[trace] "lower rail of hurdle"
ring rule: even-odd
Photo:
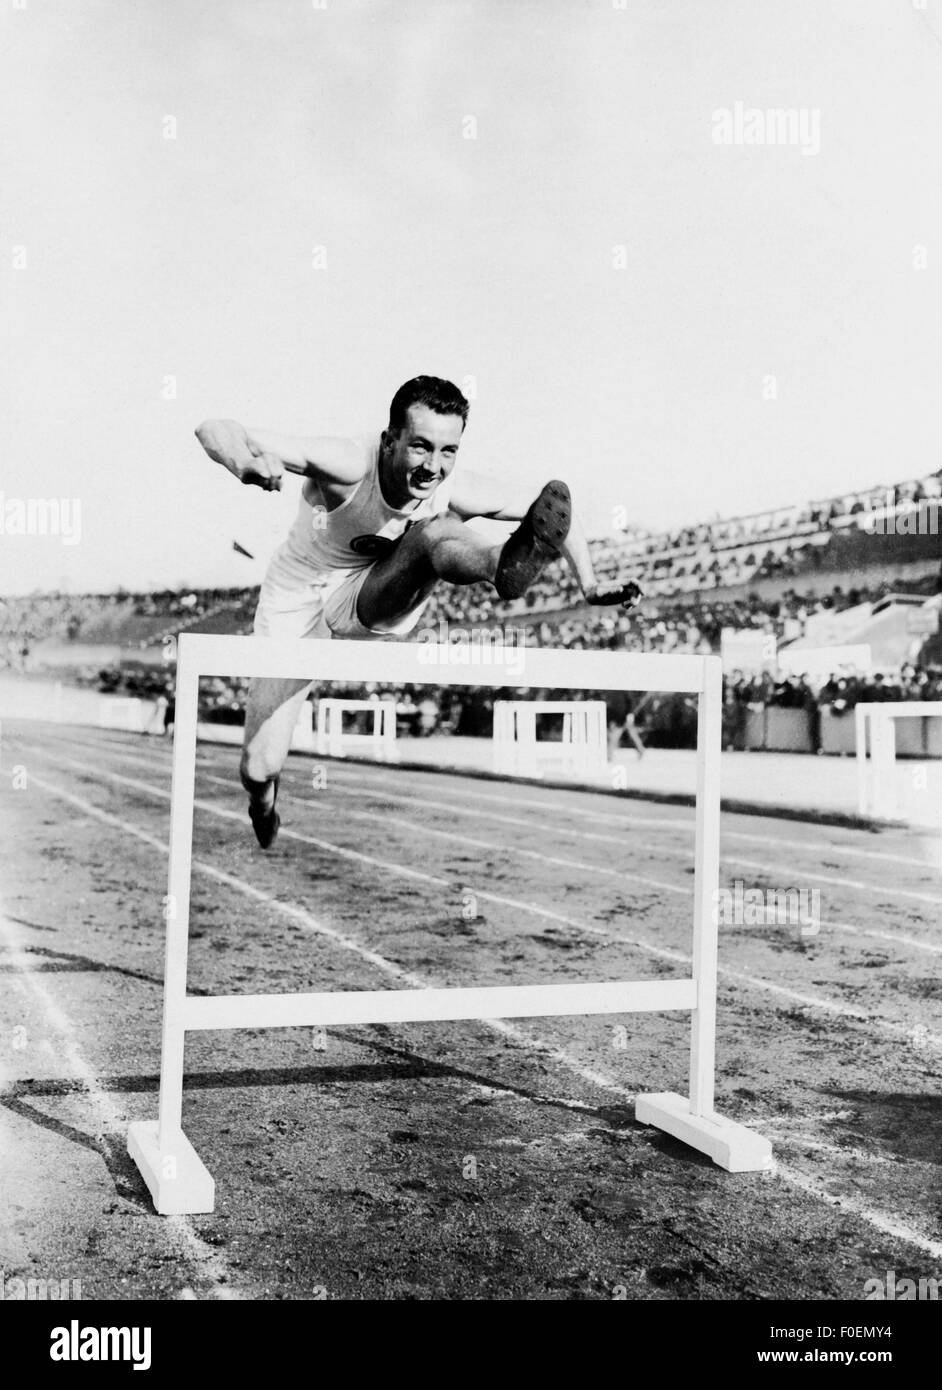
[[[730,1171],[762,1171],[771,1165],[771,1144],[762,1136],[715,1113],[714,1104],[720,791],[721,663],[716,657],[638,655],[610,652],[527,649],[527,680],[535,688],[678,692],[698,695],[697,785],[692,969],[685,978],[616,982],[585,981],[576,983],[261,995],[191,996],[186,992],[199,678],[203,676],[264,676],[353,683],[377,681],[394,686],[428,683],[428,645],[308,639],[290,643],[264,638],[182,635],[178,643],[176,735],[174,744],[159,1105],[157,1119],[135,1122],[129,1127],[128,1147],[161,1214],[204,1213],[214,1209],[214,1178],[183,1132],[184,1037],[191,1031],[582,1015],[611,1015],[664,1010],[690,1013],[690,1046],[686,1093],[639,1094],[635,1105],[636,1120],[664,1130]],[[448,647],[441,648],[434,666],[435,684],[481,686],[482,670],[447,665]],[[491,664],[493,687],[507,683],[498,661]]]

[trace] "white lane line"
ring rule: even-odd
[[[468,807],[385,792],[375,792],[359,788],[334,786],[330,789],[335,793],[345,796],[401,802],[414,807],[445,811],[455,815],[504,823],[547,833],[570,835],[581,839],[611,843],[623,849],[639,849],[638,843],[627,838],[577,830],[535,821],[531,818],[515,817],[489,811],[476,811]],[[907,936],[869,931],[846,924],[829,923],[834,929],[860,935],[868,935],[905,945],[934,954],[942,954],[942,946],[919,941]],[[575,861],[550,858],[550,862],[588,868],[595,872],[626,876],[611,868],[595,865],[577,865]],[[800,870],[799,877],[819,878],[833,884],[853,883],[854,888],[868,886]],[[722,861],[757,866],[754,862],[724,853],[720,856]],[[663,853],[677,853],[664,846],[647,845],[640,847]],[[691,891],[687,887],[670,886],[670,891],[683,893]],[[444,837],[447,832],[426,829],[425,833]],[[653,883],[657,886],[655,881],[631,874],[637,881]],[[931,902],[942,901],[933,895],[925,895]],[[472,841],[468,837],[467,842],[489,847],[483,842]],[[533,854],[533,851],[524,851],[515,846],[516,852]],[[224,780],[210,774],[206,774],[213,780]],[[405,825],[409,822],[398,822]]]
[[[619,835],[582,831],[557,824],[537,826],[531,818],[517,818],[500,814],[475,811],[463,804],[433,802],[417,793],[408,795],[387,790],[384,784],[378,783],[375,790],[352,786],[334,787],[345,795],[368,797],[384,797],[390,800],[413,802],[421,806],[435,806],[463,816],[485,818],[489,815],[495,820],[572,835],[584,839],[648,850],[657,854],[675,855],[685,852],[661,843],[630,840],[623,834]],[[828,845],[728,830],[724,826],[723,839],[735,839],[812,853],[819,859],[823,856],[844,854],[917,867],[938,874],[938,866],[928,861],[881,853],[860,848]],[[545,811],[571,813],[632,829],[637,825],[657,824],[677,829],[678,822],[631,820],[615,815],[608,817],[586,812],[572,812],[566,807],[554,808],[546,803],[525,802],[513,797],[494,797],[477,792],[471,792],[461,798],[494,802],[505,806],[509,803],[533,806]],[[754,862],[723,851],[723,859],[748,865]],[[942,902],[938,895],[910,892],[909,895],[933,902]],[[842,880],[850,886],[858,887],[855,880]],[[816,877],[808,871],[801,870],[803,877]],[[694,828],[692,823],[681,828],[689,832]],[[824,881],[843,882],[835,878]]]
[[[42,1012],[49,1030],[60,1039],[59,1054],[65,1062],[67,1074],[79,1080],[91,1103],[101,1129],[113,1135],[120,1135],[126,1131],[127,1123],[101,1086],[93,1069],[82,1056],[76,1035],[69,1019],[50,994],[41,977],[29,966],[17,926],[0,909],[0,935],[7,946],[20,977]],[[172,1243],[174,1257],[186,1262],[199,1280],[207,1286],[210,1297],[223,1301],[242,1298],[232,1286],[231,1274],[225,1262],[216,1251],[201,1239],[185,1217],[163,1217],[156,1229],[170,1233],[175,1239]]]
[[[886,897],[903,898],[942,907],[942,895],[903,888],[896,885],[883,885],[826,874],[804,868],[797,870],[794,865],[777,864],[773,861],[755,861],[736,855],[727,855],[722,856],[729,862],[758,870],[766,875],[770,870],[782,870],[793,878],[797,877],[865,893],[871,896],[878,893]]]
[[[383,789],[375,792],[359,787],[338,787],[332,789],[342,795],[370,799],[381,797],[425,809],[435,809],[472,818],[496,821],[550,834],[567,834],[580,839],[614,844],[621,848],[640,848],[661,854],[679,854],[668,846],[638,843],[622,837],[593,832],[486,811],[476,811],[466,806],[394,793]],[[557,866],[577,868],[582,871],[608,875],[676,894],[691,896],[692,890],[688,885],[676,885],[646,876],[541,853],[518,846],[502,846],[403,820],[383,816],[383,820],[439,838],[450,839],[487,850],[507,850]],[[905,935],[880,932],[841,922],[828,922],[830,928],[848,935],[864,936],[935,955],[942,954],[942,946]],[[862,882],[801,870],[799,876],[841,887],[872,893],[875,886]],[[723,853],[722,861],[762,870],[781,868],[794,875],[794,867],[759,862]],[[901,895],[937,905],[942,904],[942,896],[902,889],[894,890]],[[204,772],[210,780],[233,786],[232,780]],[[132,756],[131,760],[153,770],[152,762]],[[351,818],[369,818],[369,813],[350,812]],[[478,799],[497,800],[506,805],[506,799],[477,795]],[[780,848],[790,842],[778,841]],[[543,809],[545,804],[531,802]]]
[[[507,783],[506,793],[498,794],[488,793],[475,789],[464,778],[461,788],[462,802],[473,800],[503,806],[512,805],[540,810],[557,816],[561,813],[577,818],[619,827],[623,830],[646,826],[692,834],[695,823],[691,814],[670,818],[595,811],[569,804],[515,795],[513,781]],[[809,853],[820,859],[824,855],[845,855],[869,861],[874,860],[922,869],[938,875],[940,862],[844,844],[822,843],[818,840],[804,840],[729,829],[723,826],[723,838]],[[331,761],[331,769],[362,782],[364,774],[377,778],[375,784],[385,794],[400,800],[416,800],[425,805],[430,804],[418,790],[411,798],[385,791],[390,779],[395,778],[396,785],[415,784],[411,779],[422,779],[423,773],[395,772],[353,759],[342,764]],[[621,845],[626,843],[624,836],[608,836],[600,833],[580,832],[557,823],[552,827],[555,832]],[[657,854],[675,854],[679,851],[661,843],[655,844],[632,841],[633,847],[649,850]],[[154,770],[154,759],[121,753],[129,760]],[[445,803],[451,813],[472,814],[465,806]],[[441,777],[450,776],[460,779],[460,774],[441,771],[430,767],[429,774]],[[204,766],[217,766],[208,752],[204,757]],[[360,788],[349,788],[361,796],[370,794]],[[724,853],[723,858],[748,864],[747,860],[736,860]],[[97,751],[97,745],[85,743],[89,751]],[[169,751],[161,748],[155,751],[169,757]],[[109,746],[107,751],[119,754],[119,749]],[[680,808],[687,814],[691,808]]]
[[[668,829],[689,834],[694,830],[693,816],[671,818],[592,811],[584,808],[514,795],[512,783],[508,783],[507,793],[501,796],[462,786],[462,800],[475,800],[506,806],[510,804],[546,811],[557,815],[561,812],[574,817],[629,829],[646,826]],[[919,868],[939,873],[939,862],[843,844],[823,843],[818,840],[804,840],[729,829],[723,826],[724,839],[732,839],[807,852],[819,857],[823,854],[847,855],[866,859],[875,859]],[[362,767],[377,777],[376,785],[384,788],[393,774],[373,766],[351,762],[343,767],[353,775],[353,769]],[[397,786],[408,781],[410,773],[395,774]],[[414,799],[425,800],[417,789]],[[613,842],[623,844],[625,838],[618,838]],[[819,831],[825,831],[830,827],[822,826]],[[725,812],[726,815],[746,813]]]
[[[942,955],[942,945],[919,940],[901,933],[895,934],[890,932],[860,927],[849,923],[830,922],[826,923],[826,929],[834,930],[845,934],[872,939],[897,947],[903,946],[936,955]]]
[[[395,801],[420,808],[437,809],[457,815],[500,822],[549,833],[562,833],[588,840],[600,840],[617,845],[621,848],[638,848],[637,842],[625,838],[572,829],[492,812],[478,812],[467,807],[385,792],[374,792],[358,788],[333,786],[332,791],[344,796]],[[827,923],[833,929],[856,935],[864,935],[936,954],[942,954],[942,947],[905,936],[873,931],[842,923]],[[802,870],[799,876],[813,878],[841,886],[846,885],[872,892],[876,886],[849,880],[843,880]],[[539,855],[556,864],[567,864],[594,872],[625,876],[616,870],[603,866]],[[721,857],[723,861],[761,867],[754,861],[741,859],[724,853]],[[493,845],[451,833],[450,838],[492,849]],[[942,903],[941,897],[911,893],[907,895]],[[690,887],[671,885],[669,890],[676,893],[691,893]],[[656,851],[677,853],[666,847],[651,845],[642,847]],[[424,828],[424,832],[447,838],[450,833]],[[204,773],[210,779],[232,785],[231,780]],[[383,820],[408,826],[410,822],[394,820],[384,815]],[[535,854],[513,845],[513,852]],[[643,882],[657,883],[639,876],[631,876]]]
[[[765,1117],[762,1122],[765,1127],[783,1125],[792,1125],[798,1117],[805,1123],[814,1122],[818,1124],[828,1123],[834,1121],[846,1121],[855,1118],[855,1112],[849,1108],[835,1111],[802,1112],[800,1117],[793,1113]]]
[[[638,939],[614,933],[605,928],[576,919],[536,904],[475,888],[474,895],[481,900],[532,914],[553,923],[569,927],[579,932],[632,945],[660,958],[687,965],[691,964],[691,957],[687,954],[658,947]],[[447,879],[397,863],[390,862],[344,846],[283,827],[279,835],[367,865],[386,874],[390,873],[425,883],[435,888],[455,892],[457,879]],[[59,758],[59,764],[77,769],[98,780],[111,781],[168,802],[172,793],[142,780],[103,770],[70,758]],[[212,802],[196,799],[193,806],[214,815],[245,825],[246,816]],[[241,793],[241,784],[207,773],[207,779]],[[373,816],[374,820],[388,821],[387,817]],[[863,1014],[853,1013],[854,1017],[865,1018]]]
[[[786,1132],[776,1139],[777,1144],[803,1151],[826,1154],[834,1158],[851,1160],[855,1162],[871,1165],[885,1165],[892,1164],[894,1168],[898,1167],[898,1161],[895,1157],[873,1154],[855,1146],[844,1146],[823,1142],[807,1134],[798,1132]]]
[[[531,817],[517,817],[490,810],[485,811],[475,810],[466,805],[439,801],[424,797],[394,793],[384,789],[374,790],[350,786],[337,786],[335,781],[328,789],[338,795],[404,803],[419,809],[438,809],[459,816],[512,825],[526,829],[545,831],[555,834],[563,834],[584,840],[614,845],[622,849],[636,848],[638,843],[624,835],[615,835],[582,830],[536,821]],[[693,844],[691,840],[690,852],[692,858]],[[664,847],[658,846],[662,853]]]
[[[332,790],[342,795],[370,799],[385,798],[423,809],[436,809],[463,816],[516,825],[531,831],[537,830],[552,834],[565,834],[581,839],[611,843],[621,848],[639,848],[638,843],[621,836],[611,836],[543,822],[535,822],[532,818],[514,817],[488,811],[475,811],[465,806],[388,792],[384,789],[376,792],[357,787],[339,787],[334,783]],[[904,947],[933,955],[942,955],[942,946],[907,935],[864,928],[850,923],[828,921],[826,927],[850,936],[867,937],[899,947]],[[634,876],[637,881],[664,887],[671,892],[689,895],[693,892],[688,886],[663,885],[657,880]],[[153,760],[131,755],[124,760],[154,771]],[[232,780],[204,771],[204,775],[208,780],[234,787]],[[446,838],[449,833],[421,826],[423,832]],[[462,843],[477,843],[480,847],[493,848],[482,842],[472,842],[469,837],[451,836]],[[607,867],[587,866],[593,871],[613,874],[618,872]],[[664,846],[648,846],[652,851],[677,853]],[[553,863],[575,863],[546,856]],[[503,799],[486,797],[487,800],[497,800],[504,804]],[[519,853],[537,853],[516,848]],[[730,856],[723,854],[722,858],[725,862]]]
[[[720,978],[811,1008],[860,1023],[868,1032],[913,1044],[913,1030],[881,1019],[836,1000],[795,990],[725,966],[720,966],[717,973]],[[685,965],[692,964],[688,954],[657,946],[643,938],[620,933],[568,917],[524,900],[499,896],[482,889],[472,889],[478,898],[503,905],[613,941],[638,948],[654,957]],[[283,828],[280,835],[378,869],[384,873],[426,882],[437,888],[453,889],[454,885],[445,879],[316,837]],[[166,801],[170,801],[170,792],[141,780],[102,770],[69,758],[60,758],[59,763],[85,772],[95,779],[112,781]],[[193,805],[209,813],[244,825],[245,816],[207,801],[196,800]],[[920,1047],[942,1047],[942,1035],[927,1032],[920,1036]],[[210,774],[210,779],[241,793],[242,787],[230,780]],[[362,813],[386,826],[389,817]],[[692,896],[693,889],[685,887],[684,892]]]
[[[327,937],[340,947],[351,952],[387,976],[408,987],[419,989],[442,987],[440,982],[408,971],[306,911],[204,861],[193,859],[193,869],[289,918],[311,932]],[[545,1057],[555,1059],[584,1080],[633,1100],[635,1094],[581,1063],[577,1058],[552,1044],[530,1037],[517,1027],[502,1020],[482,1020],[484,1026],[516,1041]],[[90,816],[142,841],[167,856],[170,846],[137,826],[96,806],[85,798],[76,795],[33,773],[30,777],[32,782]],[[438,887],[452,887],[448,882],[414,870],[397,870],[411,877],[428,882]],[[240,821],[243,817],[199,800],[195,805],[212,813]],[[384,863],[354,852],[341,850],[345,854],[385,868]],[[169,795],[156,788],[146,788],[153,794],[163,797]],[[303,838],[283,830],[294,838]]]
[[[869,1207],[852,1196],[843,1195],[837,1196],[826,1191],[803,1173],[793,1168],[778,1164],[777,1173],[792,1187],[825,1202],[844,1214],[851,1214],[865,1221],[887,1236],[908,1242],[937,1260],[942,1259],[942,1243],[923,1235],[890,1213]]]
[[[843,855],[860,858],[866,861],[874,860],[923,869],[938,875],[940,868],[940,862],[866,848],[839,844],[832,844],[765,836],[754,832],[724,830],[723,834],[728,838],[808,852],[819,858],[831,855],[839,856]]]
[[[380,813],[347,811],[349,818],[375,822],[456,842],[461,845],[471,845],[493,852],[504,852],[526,857],[534,857],[550,864],[575,868],[587,873],[601,873],[659,888],[666,888],[673,893],[693,897],[694,889],[688,885],[666,885],[643,876],[627,874],[604,866],[545,855],[511,844],[501,845],[453,832],[442,831],[414,822]],[[868,936],[934,954],[942,954],[942,946],[919,941],[914,938],[858,928],[851,924],[827,922],[826,927],[850,935]],[[742,983],[756,984],[807,1005],[812,998],[724,967],[719,973]],[[214,774],[204,773],[205,779],[238,791],[239,786],[231,780]],[[859,1011],[831,1002],[832,1011],[850,1017],[867,1017]],[[619,936],[616,938],[642,944],[640,938]],[[687,961],[691,958],[674,953],[670,958]],[[903,1029],[898,1035],[908,1039],[911,1031]],[[505,899],[508,905],[520,907],[520,903]],[[599,934],[613,935],[603,929],[594,928]],[[444,803],[436,803],[446,810],[451,809]],[[650,944],[644,944],[644,949],[655,950]],[[553,827],[545,826],[546,831],[552,831]],[[585,929],[594,930],[587,923]]]
[[[630,883],[638,884],[664,892],[689,896],[691,891],[687,886],[673,884],[646,876],[556,855],[549,855],[514,844],[500,843],[476,839],[468,835],[436,829],[425,824],[382,813],[347,811],[346,815],[356,820],[380,821],[408,830],[493,852],[509,852],[521,857],[530,858],[554,867],[571,868],[587,873],[608,875]],[[213,776],[211,780],[220,781],[232,787],[231,780]]]
[[[796,1171],[777,1163],[775,1173],[786,1182],[813,1198],[853,1214],[878,1230],[926,1251],[937,1258],[942,1254],[942,1247],[896,1218],[851,1199],[836,1198]],[[635,1095],[604,1074],[585,1066],[565,1050],[536,1038],[501,1020],[486,1021],[486,1026],[511,1038],[525,1049],[552,1059],[575,1075],[604,1091],[631,1101]],[[192,866],[242,893],[266,903],[272,910],[288,915],[319,933],[324,933],[324,925],[293,904],[285,903],[244,881],[195,859]],[[139,828],[95,806],[86,800],[33,775],[33,780],[52,794],[76,806],[89,816],[99,819],[158,848],[165,855],[169,853],[169,847]],[[407,974],[401,968],[351,941],[349,948],[372,959],[385,972],[401,978]],[[232,819],[242,819],[235,813],[227,813]],[[420,987],[427,987],[427,982],[423,980]],[[339,938],[341,934],[327,931]]]

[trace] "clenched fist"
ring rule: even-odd
[[[266,453],[253,443],[244,427],[235,420],[206,420],[195,430],[196,436],[209,457],[221,464],[244,484],[258,486],[266,490],[281,490],[283,471],[281,460],[271,453]]]

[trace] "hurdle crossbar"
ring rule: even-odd
[[[526,649],[526,679],[531,688],[679,691],[698,695],[697,782],[692,974],[685,979],[262,995],[188,996],[187,961],[199,678],[203,676],[260,675],[328,681],[452,685],[508,684],[498,649],[491,649],[488,667],[452,665],[448,646],[311,639],[295,641],[182,634],[178,646],[159,1109],[157,1121],[137,1121],[129,1127],[128,1147],[161,1214],[209,1212],[214,1209],[215,1181],[181,1129],[185,1038],[187,1031],[612,1014],[655,1011],[687,1011],[691,1013],[688,1094],[662,1093],[636,1097],[636,1119],[666,1131],[731,1171],[762,1170],[771,1165],[771,1145],[762,1136],[716,1114],[714,1106],[717,939],[716,894],[719,870],[719,771],[721,715],[721,664],[719,658]],[[519,650],[508,648],[508,666],[519,674]]]

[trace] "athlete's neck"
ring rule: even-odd
[[[380,490],[383,498],[389,506],[397,510],[413,510],[419,505],[420,499],[412,498],[407,490],[397,491],[389,470],[389,455],[381,451],[379,460],[378,473]]]

